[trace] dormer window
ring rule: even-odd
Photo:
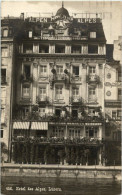
[[[96,32],[90,32],[90,38],[96,38]]]
[[[29,38],[32,38],[32,31],[29,31]]]

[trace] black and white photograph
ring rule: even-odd
[[[58,1],[47,1],[35,0],[37,1],[23,0],[19,1],[3,0],[1,3],[1,104],[1,125],[0,132],[1,154],[1,195],[122,195],[121,184],[122,179],[121,170],[121,131],[122,109],[121,105],[122,95],[122,1]]]

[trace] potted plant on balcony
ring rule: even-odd
[[[56,74],[56,70],[54,68],[50,71],[54,74]]]

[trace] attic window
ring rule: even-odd
[[[29,38],[32,38],[32,31],[29,31]]]
[[[90,32],[90,38],[96,38],[96,32]]]

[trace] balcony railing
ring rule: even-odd
[[[20,98],[20,104],[30,104],[32,101],[30,97],[24,97]]]
[[[33,76],[31,75],[26,75],[22,74],[20,77],[20,81],[23,82],[33,82]]]
[[[45,101],[45,103],[49,102],[49,98],[45,95],[40,95],[36,97],[37,104],[38,103],[42,103],[40,102],[44,103]]]
[[[72,76],[71,74],[70,79],[71,84],[73,82],[77,82],[81,81],[81,76],[73,75]]]
[[[39,111],[33,112],[29,112],[26,116],[26,118],[24,114],[23,115],[21,114],[20,116],[20,109],[18,112],[14,112],[13,119],[15,121],[30,121],[47,122],[52,122],[56,123],[54,122],[67,123],[74,123],[89,122],[89,123],[92,122],[92,123],[94,122],[101,123],[105,121],[103,117],[102,116],[102,115],[94,116],[84,115],[86,116],[82,115],[80,116],[82,117],[74,117],[65,115],[65,117],[57,116],[52,113],[53,114],[45,114],[44,116],[40,116],[40,115]]]
[[[42,143],[57,144],[55,143],[59,144],[57,143],[64,144],[85,144],[92,145],[96,144],[94,145],[102,144],[102,140],[100,140],[97,138],[89,138],[85,137],[81,138],[76,138],[70,139],[72,138],[67,138],[61,137],[63,138],[53,137],[48,138],[46,137],[33,137],[17,136],[18,137],[13,137],[12,141],[15,142],[21,141],[22,142],[28,142],[26,141],[30,142],[29,141],[32,143],[33,142],[38,143]]]
[[[73,103],[81,103],[82,105],[83,101],[82,97],[78,96],[73,96],[69,98],[69,102],[72,104]]]
[[[98,100],[97,97],[89,97],[88,99],[88,103],[97,103]]]
[[[96,75],[92,74],[94,75],[90,74],[86,76],[86,82],[88,83],[92,83],[93,82],[97,84],[101,83],[100,82],[100,77],[97,75]]]

